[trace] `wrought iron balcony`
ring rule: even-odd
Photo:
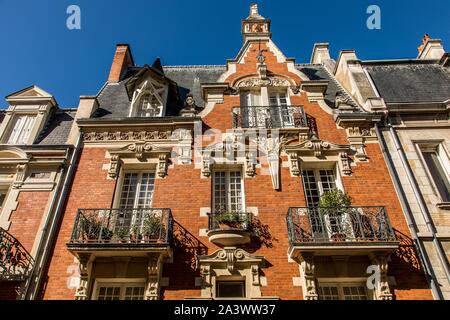
[[[278,128],[307,128],[308,126],[307,119],[304,111],[303,106],[289,105],[291,106],[244,106],[233,108],[232,114],[233,118],[233,128],[263,128],[267,129]]]
[[[398,244],[394,231],[391,225],[385,208],[372,206],[353,206],[351,207],[290,207],[287,216],[288,235],[291,247],[304,247],[300,250],[306,250],[310,249],[315,250],[319,248],[326,249],[331,247],[336,248],[342,247],[348,249],[360,247],[396,248]]]
[[[173,220],[171,210],[166,208],[131,208],[127,209],[79,209],[78,212],[69,245],[69,249],[84,247],[98,247],[106,248],[110,247],[119,248],[142,247],[168,245],[171,239],[172,233]]]
[[[19,241],[4,229],[0,228],[0,281],[23,281],[29,276],[34,264],[34,260],[24,247],[20,243]]]
[[[209,228],[208,235],[210,241],[216,244],[224,246],[231,246],[248,243],[250,240],[250,236],[251,232],[250,229],[252,221],[252,214],[245,212],[229,212],[220,211],[216,212],[208,213],[209,219]]]

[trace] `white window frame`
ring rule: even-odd
[[[320,170],[332,170],[334,174],[334,179],[335,187],[340,190],[344,191],[340,173],[338,164],[334,162],[332,163],[327,162],[327,163],[307,163],[302,164],[301,171],[301,180],[303,188],[305,195],[305,200],[308,207],[309,205],[307,195],[306,186],[304,182],[303,175],[303,171],[309,170],[314,172],[315,181],[316,181],[319,192],[319,197],[324,194],[323,186],[320,177]]]
[[[215,188],[216,188],[215,183],[215,176],[217,172],[225,172],[225,184],[227,199],[227,206],[226,211],[231,211],[231,203],[230,180],[230,172],[240,172],[241,180],[240,178],[241,188],[241,212],[245,212],[246,208],[245,203],[245,195],[244,176],[242,168],[236,169],[238,168],[228,168],[226,169],[218,168],[213,170],[212,189],[212,207],[214,211],[216,207]]]
[[[318,280],[317,290],[319,295],[319,300],[321,300],[320,293],[320,288],[323,287],[335,287],[337,288],[339,300],[345,300],[344,287],[363,287],[365,290],[366,296],[366,300],[373,300],[373,290],[368,289],[366,284],[366,280],[359,281],[353,280],[348,281],[346,280],[341,280],[338,279],[334,280],[322,281]]]
[[[13,145],[26,145],[31,143],[30,138],[36,123],[37,119],[37,115],[33,114],[22,114],[18,113],[13,116],[10,122],[8,132],[4,140],[6,144]],[[28,133],[24,134],[25,125],[27,125],[27,129]],[[23,118],[28,119],[19,123],[19,121]],[[18,130],[16,130],[16,126],[19,126]]]
[[[219,278],[215,280],[214,293],[214,297],[217,299],[223,300],[230,299],[246,299],[247,295],[247,285],[245,277],[237,278],[233,278],[219,277]],[[227,282],[238,283],[242,283],[243,285],[243,297],[220,297],[217,295],[220,283],[225,283]]]
[[[168,84],[160,82],[150,77],[143,81],[141,86],[134,91],[129,114],[130,117],[142,117],[138,115],[140,111],[143,97],[148,94],[153,95],[158,101],[160,103],[161,109],[158,115],[155,115],[155,117],[161,117],[165,115],[168,92]],[[155,85],[163,87],[159,89],[155,88]]]
[[[241,106],[248,107],[252,107],[263,106],[262,95],[261,90],[259,89],[251,89],[249,90],[242,90],[240,94],[240,100]],[[259,97],[258,102],[254,103],[255,102],[252,97]]]
[[[126,170],[121,170],[120,180],[119,178],[120,183],[117,184],[116,193],[116,198],[114,202],[114,207],[116,208],[120,208],[122,196],[122,192],[125,176],[127,174],[133,174],[133,173],[138,175],[136,187],[136,191],[135,198],[133,202],[133,207],[131,208],[138,208],[139,195],[139,191],[141,186],[142,179],[142,175],[145,173],[152,173],[154,176],[154,182],[156,179],[156,174],[155,170],[128,170],[124,169]],[[152,207],[153,200],[153,196],[155,191],[155,182],[153,185],[153,190],[149,207],[148,208]]]
[[[418,154],[425,172],[426,172],[429,181],[435,194],[439,199],[442,202],[448,203],[450,201],[445,201],[442,196],[437,186],[434,178],[430,171],[428,166],[423,156],[423,152],[436,152],[437,156],[439,162],[446,175],[446,177],[450,182],[450,165],[449,154],[446,149],[442,140],[438,141],[416,141],[415,144],[416,150]]]
[[[101,287],[111,286],[112,287],[121,287],[121,292],[119,300],[124,300],[126,288],[129,287],[144,287],[144,291],[142,299],[143,301],[145,298],[145,293],[147,286],[147,280],[144,278],[96,278],[94,282],[93,291],[91,296],[93,300],[98,300],[99,291]]]

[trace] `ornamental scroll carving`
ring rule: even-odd
[[[258,78],[253,78],[247,79],[240,81],[237,85],[238,88],[249,88],[266,86],[279,87],[290,87],[291,85],[289,81],[285,79],[269,77],[264,79]]]
[[[253,265],[262,266],[264,260],[263,257],[258,256],[254,256],[242,249],[234,247],[226,247],[222,249],[215,252],[209,256],[200,256],[199,261],[201,270],[203,265],[210,265],[212,266],[216,264],[225,262],[227,270],[232,274],[237,268],[237,263],[247,263]]]

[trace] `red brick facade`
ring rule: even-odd
[[[208,255],[220,248],[209,242],[208,237],[199,235],[199,230],[208,228],[208,218],[199,216],[200,207],[211,207],[212,178],[201,178],[201,171],[192,165],[181,165],[175,164],[168,169],[167,177],[156,179],[152,207],[171,208],[175,222],[174,231],[175,240],[173,262],[164,264],[163,277],[169,278],[169,285],[161,288],[161,299],[180,299],[200,296],[200,288],[195,285],[195,277],[199,277],[199,271],[195,269],[195,254],[206,246]],[[269,228],[270,237],[264,244],[254,243],[243,247],[250,253],[264,257],[269,265],[261,270],[268,283],[261,287],[262,296],[277,296],[282,299],[302,299],[301,287],[293,285],[293,277],[299,277],[299,264],[288,260],[287,252],[289,244],[286,222],[286,215],[290,206],[306,206],[301,177],[292,177],[288,167],[281,166],[281,187],[279,191],[273,189],[270,175],[261,175],[261,169],[257,168],[255,177],[245,179],[245,202],[247,207],[258,207],[258,219]],[[395,299],[433,299],[414,250],[406,222],[386,165],[378,143],[370,143],[365,146],[369,161],[365,163],[359,162],[352,169],[352,176],[343,176],[343,186],[352,198],[354,205],[386,206],[392,225],[402,243],[389,264],[389,276],[395,277],[395,285],[390,286]],[[68,289],[68,279],[71,275],[69,267],[75,263],[74,257],[67,248],[78,208],[111,208],[116,185],[116,180],[106,178],[109,159],[105,158],[107,150],[102,147],[91,147],[83,148],[74,179],[48,270],[48,277],[43,294],[44,299],[74,299],[75,289]],[[349,144],[345,129],[337,127],[333,118],[316,103],[309,102],[305,92],[298,96],[291,97],[291,104],[303,105],[307,114],[315,119],[320,139],[339,144]],[[216,105],[203,119],[205,126],[223,131],[231,128],[231,110],[240,103],[239,96],[224,95],[224,102]],[[237,79],[256,74],[258,44],[254,42],[250,47],[243,63],[237,65],[236,72],[223,81],[231,83]],[[277,58],[263,41],[260,48],[267,49],[265,62],[270,72],[292,79],[299,85],[301,81],[298,75],[288,71],[287,64],[277,62]],[[180,236],[180,229],[189,232],[195,241],[190,243]],[[25,214],[26,207],[19,206],[16,214]],[[32,196],[41,199],[37,193]],[[22,239],[25,243],[29,245],[27,239]]]

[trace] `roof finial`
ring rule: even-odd
[[[265,18],[261,16],[258,11],[258,5],[255,3],[254,3],[250,5],[250,14],[248,18],[246,19],[256,19],[260,20]]]

